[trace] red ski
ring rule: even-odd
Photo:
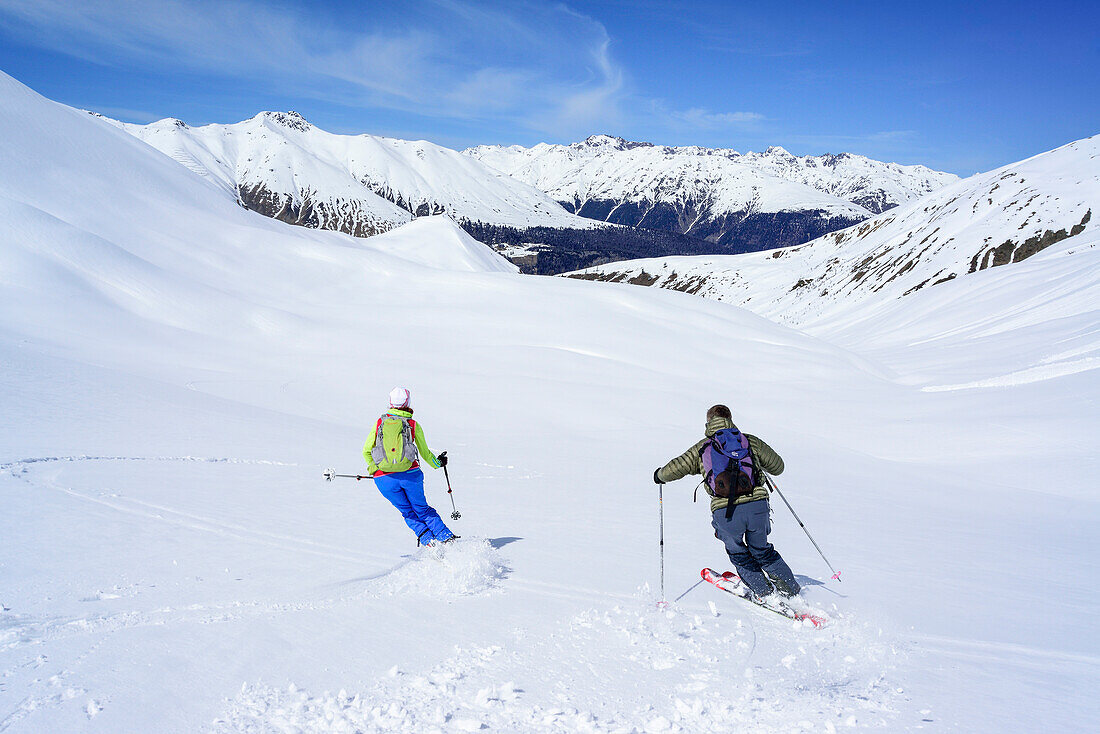
[[[700,577],[720,589],[730,594],[741,598],[761,608],[793,620],[803,622],[808,621],[816,628],[824,627],[827,623],[827,619],[821,616],[797,611],[785,602],[767,603],[758,600],[744,584],[738,575],[731,571],[721,573],[709,568],[703,568]]]

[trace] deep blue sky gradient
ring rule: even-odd
[[[919,163],[965,175],[1019,160],[1100,131],[1100,4],[1085,2],[782,3],[619,1],[547,3],[422,0],[404,3],[229,0],[164,0],[76,3],[57,0],[0,0],[0,68],[50,98],[136,123],[172,116],[193,124],[240,121],[264,109],[295,109],[324,129],[428,139],[457,149],[479,143],[573,142],[598,131],[663,144],[729,147],[744,151],[780,145],[797,154],[849,151],[905,163]]]

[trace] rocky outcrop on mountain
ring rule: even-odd
[[[359,198],[329,199],[319,196],[311,189],[303,189],[298,196],[272,191],[266,184],[258,182],[251,184],[237,184],[237,195],[239,203],[246,208],[266,216],[294,225],[338,231],[358,237],[368,237],[388,231],[398,225],[394,220],[380,217]]]

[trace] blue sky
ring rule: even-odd
[[[797,154],[850,151],[904,163],[921,163],[967,176],[1100,132],[1100,12],[1095,2],[836,2],[777,3],[620,1],[561,3],[430,1],[319,3],[245,0],[0,0],[0,68],[52,99],[137,123],[172,116],[193,124],[240,121],[263,109],[294,109],[325,130],[422,138],[457,148],[479,143],[573,142],[598,131],[663,144],[729,147],[743,151],[780,145]]]

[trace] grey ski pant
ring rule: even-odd
[[[724,543],[729,557],[741,578],[752,591],[762,598],[774,590],[764,571],[795,595],[801,589],[788,565],[767,539],[770,529],[769,505],[766,499],[735,505],[728,520],[726,508],[715,510],[712,515],[712,524],[719,539]]]

